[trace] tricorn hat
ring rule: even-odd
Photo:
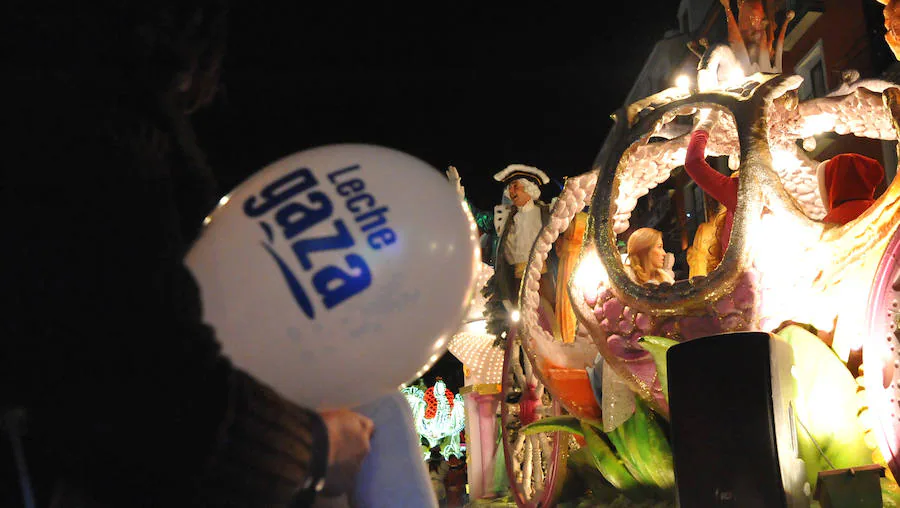
[[[533,182],[539,187],[550,182],[550,178],[542,171],[538,168],[521,164],[511,164],[494,175],[494,179],[507,185],[517,179],[523,178]]]

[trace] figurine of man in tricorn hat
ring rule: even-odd
[[[505,185],[503,202],[495,206],[492,212],[479,210],[469,204],[481,232],[493,238],[490,247],[493,254],[491,260],[495,270],[494,280],[499,295],[509,308],[517,307],[519,289],[533,244],[544,226],[549,222],[551,205],[540,201],[541,186],[550,183],[549,176],[538,168],[521,164],[511,164],[492,177]],[[552,252],[542,270],[541,293],[552,310],[555,298],[555,257]],[[457,169],[451,166],[446,175],[455,186],[461,198],[466,199]]]

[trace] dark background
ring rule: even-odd
[[[222,88],[214,104],[196,117],[200,141],[218,175],[223,193],[263,166],[290,153],[327,143],[358,142],[378,144],[409,152],[443,171],[449,164],[458,167],[470,200],[481,209],[498,203],[502,187],[491,179],[493,174],[512,162],[538,166],[561,184],[563,177],[588,171],[612,122],[609,116],[622,103],[655,44],[668,29],[676,28],[677,0],[575,3],[571,2],[422,2],[414,4],[383,2],[334,2],[260,3],[233,6]],[[448,353],[425,378],[429,384],[441,374],[454,392],[463,384],[460,364]],[[546,201],[560,192],[556,183],[544,187]]]

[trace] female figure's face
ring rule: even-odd
[[[660,237],[648,251],[648,260],[653,269],[662,269],[665,263],[666,253],[664,249],[662,240]]]

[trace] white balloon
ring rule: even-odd
[[[398,389],[399,385],[421,375],[445,352],[450,335],[457,329],[473,294],[479,258],[476,228],[467,209],[445,177],[423,161],[396,150],[371,145],[347,144],[318,147],[283,158],[253,175],[222,200],[207,219],[204,230],[185,258],[201,289],[205,320],[213,326],[227,356],[236,364],[298,404],[315,408],[352,407]]]

